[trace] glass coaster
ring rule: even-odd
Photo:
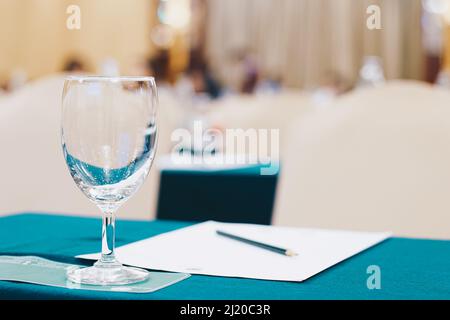
[[[0,256],[0,280],[24,282],[28,283],[72,289],[117,292],[142,293],[148,293],[153,292],[171,285],[188,278],[190,274],[180,273],[158,272],[150,271],[150,276],[147,280],[137,283],[129,285],[111,286],[98,286],[74,283],[67,279],[66,272],[71,269],[79,268],[82,266],[57,262],[34,256]]]

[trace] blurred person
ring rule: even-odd
[[[194,48],[190,53],[188,66],[185,72],[177,80],[175,87],[176,95],[179,101],[182,101],[183,107],[185,111],[184,117],[181,126],[194,133],[196,123],[201,123],[204,128],[210,127],[208,112],[211,105],[211,100],[218,99],[222,93],[222,89],[218,81],[216,81],[209,69],[208,63],[201,52]],[[203,153],[205,147],[204,142],[197,144],[190,144],[180,147],[178,152],[182,153],[187,152],[193,155],[199,155]],[[213,148],[215,153],[216,148]]]
[[[157,83],[158,87],[165,86],[170,87],[170,56],[168,50],[160,50],[158,53],[149,59],[147,65],[149,75],[150,73],[154,77]]]
[[[7,82],[3,81],[4,82],[0,82],[0,96],[1,96],[6,94],[8,90],[8,87]]]
[[[248,54],[243,58],[244,78],[244,80],[241,87],[241,93],[248,94],[253,94],[257,86],[259,78],[259,72],[258,67],[256,61],[252,55]]]
[[[430,83],[434,83],[439,75],[439,71],[442,65],[442,56],[444,49],[444,36],[445,24],[441,16],[447,11],[445,1],[439,0],[438,1],[422,0],[423,11],[422,12],[422,43],[425,54],[425,80]]]
[[[360,70],[359,74],[358,87],[375,86],[385,83],[385,78],[381,58],[376,56],[365,56],[363,62],[363,64]]]
[[[208,64],[202,53],[198,50],[195,49],[190,52],[189,64],[186,72],[187,78],[191,81],[194,92],[198,94],[205,93],[208,97],[212,99],[216,99],[220,97],[222,93],[222,89],[218,81],[215,79],[210,71]]]
[[[231,54],[232,60],[230,68],[229,76],[232,90],[236,92],[247,94],[251,94],[255,91],[258,84],[259,78],[259,71],[257,62],[255,57],[249,51],[244,49],[245,50],[238,50]]]
[[[73,73],[77,73],[86,71],[84,64],[81,60],[81,59],[74,57],[70,57],[72,58],[67,59],[63,66],[63,71],[66,72]]]

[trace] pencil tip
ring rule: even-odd
[[[289,256],[291,257],[299,255],[295,252],[291,250],[286,250],[285,254],[287,255],[285,256]]]

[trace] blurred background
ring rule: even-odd
[[[219,220],[223,221],[366,230],[391,230],[399,235],[440,238],[450,237],[450,0],[165,0],[0,0],[0,214],[30,211],[100,216],[99,210],[75,187],[64,162],[60,142],[60,104],[63,81],[66,74],[153,75],[157,81],[160,103],[158,112],[159,142],[156,159],[145,186],[119,210],[119,217],[133,219]],[[172,133],[178,128],[191,129],[197,119],[205,129],[274,129],[279,131],[279,150],[273,160],[280,169],[276,175],[263,176],[254,166],[224,167],[176,167],[167,157],[173,150]]]

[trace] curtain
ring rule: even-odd
[[[364,55],[376,55],[382,58],[386,78],[413,78],[418,79],[422,78],[421,19],[421,0],[250,0],[207,0],[206,37],[206,52],[212,68],[223,82],[228,85],[234,80],[229,76],[233,61],[233,53],[240,50],[250,52],[255,56],[263,76],[278,77],[288,86],[307,88],[316,87],[330,73],[337,74],[351,82],[356,82]],[[381,30],[369,30],[366,25],[366,21],[369,16],[366,12],[367,6],[374,4],[381,7]]]

